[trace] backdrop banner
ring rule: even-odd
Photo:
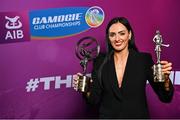
[[[137,47],[143,52],[148,52],[152,54],[154,60],[156,60],[156,56],[154,50],[155,46],[153,40],[156,30],[160,31],[162,35],[164,43],[170,44],[170,48],[163,48],[162,56],[162,60],[167,60],[173,62],[173,70],[170,76],[175,88],[175,92],[171,103],[162,103],[155,94],[149,84],[147,84],[147,99],[151,118],[180,118],[180,107],[179,103],[180,99],[180,57],[178,51],[179,51],[180,37],[179,29],[180,27],[180,17],[178,13],[180,9],[179,5],[180,1],[165,0],[147,0],[149,1],[140,0],[136,2],[120,0],[105,0],[88,0],[84,1],[80,0],[35,0],[27,1],[21,0],[17,1],[7,0],[2,0],[0,7],[0,57],[0,119],[14,118],[19,119],[21,118],[26,119],[81,118],[97,118],[98,112],[98,108],[87,105],[81,94],[73,89],[72,84],[73,75],[83,70],[75,53],[76,43],[82,38],[88,36],[96,38],[101,48],[101,52],[106,52],[105,33],[106,27],[110,19],[119,16],[123,16],[127,18],[132,25],[135,35]],[[87,73],[90,74],[92,70],[92,60],[88,65]]]

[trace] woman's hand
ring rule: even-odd
[[[78,74],[73,75],[73,86],[74,90],[78,91],[78,86],[79,88],[78,84],[79,86],[79,77],[83,75],[80,73],[76,73]]]
[[[87,96],[87,99],[90,95],[90,94],[89,90],[91,85],[93,81],[91,78],[92,77],[84,76],[88,78],[86,79],[87,81],[86,85],[85,83],[86,87],[84,85],[83,89],[84,88],[82,92],[82,85],[83,87],[82,83],[82,79],[83,75],[84,74],[78,73],[74,75],[73,76],[73,86],[74,90],[79,91],[81,91],[86,98]]]
[[[172,63],[171,63],[167,61],[161,61],[162,69],[162,73],[164,73],[165,77],[165,81],[164,86],[166,91],[169,91],[170,90],[169,86],[170,82],[169,76],[171,72],[172,68]]]
[[[167,61],[162,61],[160,62],[162,66],[162,71],[164,74],[169,76],[172,69],[172,63],[171,63]]]

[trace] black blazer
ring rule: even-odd
[[[102,67],[102,64],[105,58],[105,56],[101,56],[101,55],[95,60],[94,65],[94,69],[92,75],[93,82],[92,87],[90,91],[91,93],[88,99],[88,102],[92,104],[99,104],[100,106],[99,110],[100,118],[147,118],[149,117],[146,97],[146,89],[145,91],[147,79],[148,80],[152,87],[159,97],[161,101],[166,102],[170,102],[172,98],[173,94],[173,87],[172,82],[170,86],[170,91],[168,92],[164,90],[163,83],[154,83],[153,80],[153,72],[151,68],[154,63],[153,62],[151,55],[147,53],[141,53],[130,50],[129,53],[128,59],[126,65],[124,74],[121,88],[118,87],[118,84],[116,75],[113,55],[110,56],[110,59],[107,59],[107,61]],[[99,71],[101,71],[101,77],[98,77]]]

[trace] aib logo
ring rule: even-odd
[[[20,16],[16,16],[12,18],[12,17],[5,16],[6,22],[5,27],[7,30],[5,37],[5,40],[12,39],[22,39],[24,35],[23,36],[23,31],[21,30],[22,26],[22,22],[20,20]]]

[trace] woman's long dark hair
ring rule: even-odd
[[[112,25],[117,23],[121,23],[122,24],[127,28],[128,32],[131,32],[131,37],[128,43],[128,47],[129,51],[131,49],[138,52],[138,50],[135,44],[134,33],[132,28],[128,20],[124,17],[116,17],[112,19],[108,24],[106,30],[106,36],[107,50],[107,54],[105,58],[98,71],[98,78],[100,81],[101,88],[102,86],[103,88],[102,83],[101,76],[103,67],[108,61],[109,59],[110,61],[111,56],[114,52],[114,49],[111,44],[109,38],[109,30]]]

